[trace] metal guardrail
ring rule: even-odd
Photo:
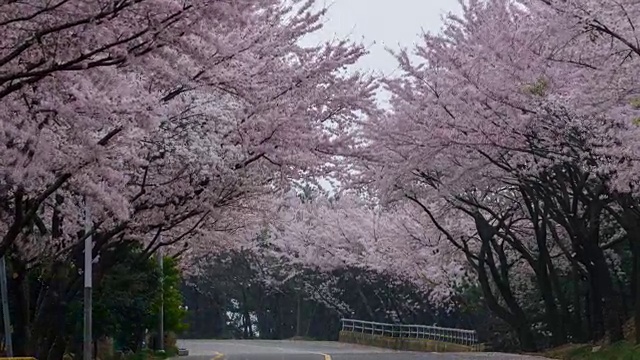
[[[478,344],[477,334],[475,330],[469,330],[420,325],[395,324],[374,322],[350,319],[341,319],[342,331],[393,337],[424,339],[470,346],[474,346]]]

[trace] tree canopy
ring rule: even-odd
[[[411,306],[433,309],[485,308],[508,329],[520,348],[528,351],[566,343],[623,339],[629,318],[640,329],[639,147],[640,89],[637,84],[640,55],[636,19],[640,18],[640,2],[628,0],[463,0],[461,15],[449,14],[440,32],[422,34],[413,48],[392,52],[400,70],[396,76],[374,77],[350,68],[367,53],[365,46],[347,39],[302,46],[302,39],[321,28],[326,9],[316,1],[253,0],[227,1],[189,0],[30,0],[0,2],[0,253],[9,263],[12,312],[19,352],[42,359],[59,359],[77,344],[84,239],[91,236],[97,294],[96,315],[102,319],[95,334],[137,334],[152,323],[160,289],[166,296],[168,326],[180,330],[183,313],[178,292],[178,274],[193,280],[213,279],[207,290],[218,305],[209,309],[227,326],[226,308],[236,311],[234,336],[252,337],[257,332],[274,337],[290,336],[293,316],[300,336],[303,321],[290,310],[342,314],[357,306],[356,316],[389,318],[386,311],[404,301],[405,311],[395,311],[398,321],[408,320]],[[332,288],[355,291],[356,285],[379,297],[386,310],[377,311]],[[149,260],[159,248],[167,255],[164,287],[152,286],[158,276]],[[378,89],[391,94],[388,108],[375,103]],[[339,185],[329,195],[318,186],[326,178]],[[388,292],[402,288],[403,301]],[[427,304],[410,300],[423,295]]]

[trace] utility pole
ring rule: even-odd
[[[6,357],[13,357],[12,334],[12,328],[10,320],[9,307],[8,297],[7,280],[5,257],[3,255],[0,259],[0,290],[1,296],[4,330],[5,337]]]
[[[92,236],[88,235],[92,228],[91,217],[89,207],[85,198],[85,232],[84,255],[84,331],[83,354],[83,360],[92,360],[92,276],[92,264],[93,260],[92,251]]]
[[[158,263],[160,271],[160,287],[161,295],[158,318],[159,325],[158,326],[158,350],[164,351],[164,272],[163,257],[161,247],[159,247],[156,253]]]

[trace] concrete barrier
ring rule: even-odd
[[[341,342],[386,348],[397,350],[425,352],[474,352],[483,351],[482,344],[469,346],[465,345],[436,341],[427,339],[409,338],[393,337],[354,332],[346,331],[339,332],[339,341]]]

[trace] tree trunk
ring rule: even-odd
[[[375,321],[377,320],[373,311],[368,301],[359,284],[359,283],[355,286],[357,286],[357,291],[362,302],[369,317],[369,321]]]
[[[633,263],[631,279],[634,320],[635,337],[634,340],[636,344],[640,344],[640,243],[632,239],[630,246],[632,254],[632,263]]]
[[[584,329],[584,326],[581,295],[581,276],[577,265],[574,261],[572,264],[571,278],[572,284],[572,292],[573,314],[571,323],[572,325],[572,333],[574,337],[574,342],[583,342],[590,338],[588,321],[587,324],[587,329]],[[588,309],[584,311],[588,314]],[[588,308],[588,302],[584,302],[586,303]]]
[[[486,243],[479,255],[479,261],[477,269],[478,277],[485,300],[490,310],[511,327],[518,337],[522,350],[532,352],[537,350],[533,334],[529,326],[524,313],[521,308],[511,301],[507,302],[508,309],[503,307],[496,298],[493,292],[485,266],[486,250]],[[494,266],[490,262],[489,267]],[[495,269],[491,272],[495,275]],[[501,295],[504,295],[501,290]]]
[[[66,342],[63,335],[53,335],[55,338],[47,354],[46,360],[61,360],[64,356],[66,348]]]
[[[9,273],[14,272],[19,275],[12,281],[8,281],[9,285],[9,300],[14,310],[11,314],[11,320],[14,332],[12,338],[13,342],[14,354],[18,354],[22,356],[34,355],[34,350],[31,343],[30,316],[30,305],[28,287],[28,279],[25,272],[18,269],[9,269]],[[14,263],[12,267],[17,265]]]
[[[312,305],[312,310],[309,318],[308,321],[306,329],[305,334],[306,337],[310,337],[310,330],[318,307],[317,303],[314,302]]]
[[[296,336],[299,337],[301,336],[301,330],[302,326],[301,322],[301,318],[302,308],[301,310],[302,304],[302,298],[300,292],[298,292],[297,297],[296,321]]]
[[[251,338],[250,337],[252,332],[250,328],[251,328],[251,324],[250,313],[248,307],[248,300],[246,295],[246,291],[244,287],[242,287],[242,303],[243,331],[243,335],[245,339]]]
[[[596,277],[597,286],[602,293],[604,301],[602,303],[605,329],[609,336],[611,343],[623,340],[624,336],[622,328],[621,310],[621,306],[619,294],[615,290],[613,286],[613,281],[606,260],[602,251],[590,251],[593,257],[594,271],[592,275]]]
[[[536,274],[537,281],[543,301],[545,309],[545,316],[548,328],[552,335],[551,344],[555,347],[565,343],[566,337],[565,329],[564,328],[562,318],[559,314],[547,266],[549,255],[545,246],[543,249],[539,249],[540,253],[540,257]]]

